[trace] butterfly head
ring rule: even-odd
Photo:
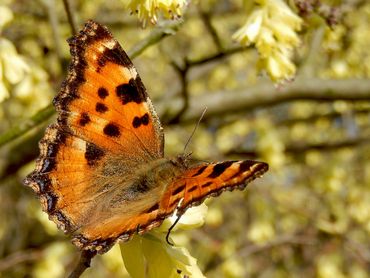
[[[183,168],[187,168],[189,167],[192,153],[184,153],[176,156],[175,158],[171,159],[171,162],[176,166]]]

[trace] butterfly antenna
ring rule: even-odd
[[[193,130],[184,147],[183,153],[185,153],[186,149],[189,144],[199,125],[205,114],[207,110],[207,108],[206,106],[202,113],[196,125]]]
[[[166,241],[169,245],[173,246],[174,244],[169,241],[169,237],[172,230],[178,222],[180,220],[181,216],[180,214],[176,219],[175,221],[168,230],[166,237]]]

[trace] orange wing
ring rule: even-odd
[[[207,197],[220,195],[225,190],[231,191],[235,189],[243,190],[251,181],[259,177],[268,170],[268,164],[261,162],[248,160],[244,161],[227,161],[219,163],[215,163],[199,165],[188,170],[174,181],[168,188],[162,199],[161,204],[162,213],[175,210],[177,207],[177,215],[183,214],[189,207],[201,204]]]
[[[116,153],[120,152],[125,156],[130,158],[135,157],[143,162],[152,159],[163,157],[163,135],[162,128],[143,84],[132,63],[117,41],[112,36],[106,28],[92,21],[88,21],[83,30],[77,35],[68,41],[71,47],[72,61],[67,79],[62,87],[61,91],[53,101],[59,114],[58,123],[63,131],[68,132],[84,140]]]
[[[81,32],[68,41],[71,48],[72,60],[67,78],[54,101],[58,114],[57,123],[47,128],[44,138],[40,142],[40,155],[36,163],[36,169],[25,179],[25,184],[31,187],[39,196],[44,210],[61,230],[71,233],[78,233],[86,224],[96,218],[96,211],[105,212],[104,202],[100,202],[108,192],[116,192],[132,179],[137,165],[141,165],[163,157],[163,134],[161,125],[139,76],[129,58],[106,28],[90,20]]]

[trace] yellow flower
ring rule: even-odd
[[[261,220],[254,222],[249,229],[248,236],[249,239],[253,242],[259,244],[261,244],[273,239],[275,235],[275,232],[273,227],[271,223],[265,220]]]
[[[239,29],[233,36],[233,39],[247,46],[253,44],[258,50],[260,57],[259,66],[267,72],[272,80],[279,82],[291,79],[294,75],[296,70],[295,66],[291,61],[291,57],[293,53],[293,49],[299,45],[300,41],[297,32],[301,28],[302,22],[301,18],[294,14],[286,4],[281,0],[256,0],[255,2],[260,5],[253,10],[244,26]]]
[[[183,7],[187,4],[187,0],[130,0],[127,6],[131,11],[132,13],[136,13],[141,21],[142,20],[144,27],[148,19],[152,24],[156,24],[159,16],[161,14],[168,19],[173,19],[181,17]]]
[[[7,89],[1,80],[0,81],[0,103],[4,101],[5,99],[9,97],[9,93]]]
[[[0,7],[0,32],[1,32],[4,26],[13,19],[13,14],[11,10],[7,7],[2,5]]]
[[[288,80],[294,76],[295,72],[295,65],[291,62],[289,58],[289,53],[288,55],[284,54],[284,50],[280,51],[274,51],[266,60],[266,66],[265,68],[268,73],[272,78],[274,80]]]
[[[122,257],[127,270],[132,277],[182,277],[186,275],[190,277],[204,277],[197,265],[196,259],[192,257],[186,248],[177,246],[171,246],[166,242],[165,237],[169,228],[173,224],[177,217],[175,211],[174,215],[166,219],[160,227],[142,236],[135,235],[129,242],[120,243]],[[201,226],[204,222],[204,220],[207,210],[207,206],[203,204],[199,206],[193,207],[187,210],[173,230],[182,229],[189,229]]]
[[[257,37],[260,33],[262,25],[262,23],[264,15],[264,11],[261,9],[256,9],[256,10],[252,12],[252,13],[247,20],[246,24],[241,28],[233,35],[233,39],[236,40],[245,45],[248,45],[253,42],[256,42]]]
[[[18,54],[13,44],[9,41],[5,39],[0,39],[0,59],[2,60],[2,64],[4,69],[3,73],[5,77],[11,84],[15,84],[21,81],[24,77],[25,73],[29,71],[29,68],[23,57]]]
[[[0,102],[1,102],[10,95],[7,88],[7,84],[15,85],[21,81],[25,76],[28,71],[29,73],[29,68],[27,64],[22,56],[18,54],[13,44],[9,41],[3,38],[0,38]]]

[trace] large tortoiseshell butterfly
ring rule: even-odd
[[[57,123],[50,125],[40,143],[40,155],[36,164],[36,169],[25,179],[25,184],[31,187],[39,196],[43,209],[61,230],[72,235],[74,244],[81,249],[104,253],[118,240],[127,241],[136,233],[142,234],[162,223],[165,218],[177,211],[177,215],[181,215],[191,206],[199,205],[206,197],[218,195],[226,190],[244,189],[247,184],[267,171],[268,167],[267,163],[252,161],[229,161],[217,163],[203,163],[191,166],[187,154],[171,158],[164,158],[164,136],[160,122],[144,86],[131,61],[107,28],[93,21],[88,21],[83,30],[69,40],[72,58],[68,76],[54,102],[58,115]]]

